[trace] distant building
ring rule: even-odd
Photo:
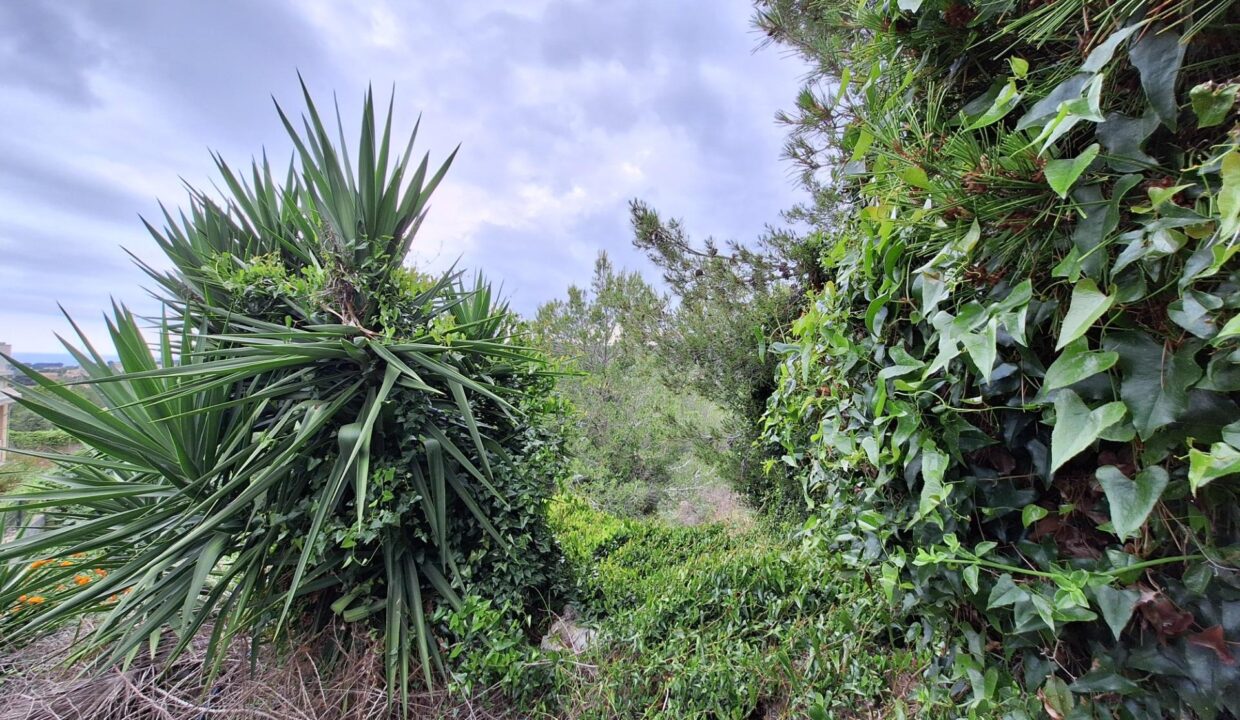
[[[13,403],[12,398],[2,392],[0,392],[0,463],[4,463],[7,459],[7,453],[5,449],[10,441],[8,436],[10,408]],[[5,390],[12,391],[12,387],[8,381],[13,372],[13,368],[4,359],[0,357],[0,391]],[[11,356],[13,347],[7,343],[0,343],[0,353]]]
[[[61,382],[82,380],[86,380],[90,377],[86,370],[79,366],[71,366],[60,373]]]
[[[7,461],[7,450],[9,439],[8,437],[10,408],[13,403],[12,398],[4,394],[0,394],[0,465]]]

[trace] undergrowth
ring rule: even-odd
[[[833,555],[816,551],[811,537],[760,524],[739,528],[716,524],[680,528],[650,520],[621,519],[595,510],[583,499],[563,496],[551,505],[551,523],[574,572],[582,613],[599,628],[599,636],[589,652],[561,668],[573,677],[562,685],[563,695],[579,705],[573,717],[674,718],[901,717],[927,711],[916,680],[926,658],[891,642],[891,608],[866,575],[848,572]]]
[[[53,450],[71,447],[78,444],[78,440],[66,432],[58,429],[51,429],[47,430],[12,431],[9,438],[10,444],[13,448],[29,450]]]
[[[576,600],[574,627],[584,628],[592,640],[581,652],[531,642],[530,631],[493,600],[467,596],[458,609],[444,609],[433,617],[452,675],[438,691],[411,696],[411,717],[631,718],[865,718],[952,717],[950,697],[934,697],[922,681],[931,657],[904,647],[892,622],[893,610],[870,577],[846,570],[835,555],[822,552],[812,532],[760,524],[675,526],[653,519],[627,519],[595,509],[585,498],[560,495],[550,506],[550,522],[570,567]],[[200,682],[198,649],[181,659],[177,671],[163,677],[156,671],[168,646],[120,673],[84,678],[57,665],[18,656],[0,656],[0,696],[21,691],[34,697],[22,707],[31,717],[50,718],[78,702],[101,708],[93,698],[108,697],[132,717],[193,717],[196,711],[251,711],[294,714],[334,706],[326,716],[364,720],[402,716],[398,706],[383,703],[380,639],[376,636],[332,662],[339,652],[321,652],[321,639],[305,635],[291,643],[290,667],[264,647],[264,659],[247,674],[242,642],[210,692]]]

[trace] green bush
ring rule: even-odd
[[[572,469],[577,477],[575,488],[598,501],[606,511],[628,517],[648,516],[667,509],[674,498],[701,486],[724,484],[713,465],[707,459],[715,449],[713,441],[720,426],[720,410],[696,395],[665,386],[654,358],[647,355],[603,388],[596,377],[583,378],[572,391],[578,420]]]
[[[11,431],[9,435],[10,444],[13,448],[37,450],[60,449],[77,444],[78,440],[62,430],[56,429],[21,431]]]
[[[965,697],[969,711],[1064,717],[1218,717],[1240,713],[1240,669],[1233,650],[1240,639],[1240,414],[1239,275],[1240,159],[1233,106],[1240,87],[1240,50],[1235,3],[967,3],[956,0],[860,4],[765,2],[762,22],[772,36],[800,47],[838,88],[828,95],[810,86],[798,101],[798,143],[823,149],[815,159],[834,163],[833,190],[856,207],[822,255],[831,280],[794,326],[766,422],[767,436],[799,482],[788,490],[803,495],[851,561],[881,576],[884,589],[909,612],[908,641],[953,636],[935,670],[943,693]],[[1004,694],[1010,676],[1029,689],[1024,697]]]
[[[50,422],[26,409],[18,405],[10,406],[10,433],[19,432],[31,432],[53,430],[55,426]]]
[[[563,695],[579,699],[574,717],[623,718],[659,717],[714,718],[855,716],[866,711],[893,715],[912,711],[915,696],[905,701],[892,687],[915,687],[920,657],[890,644],[891,607],[862,573],[849,572],[837,559],[778,530],[755,527],[741,529],[719,525],[675,527],[648,520],[622,519],[594,510],[582,499],[562,498],[552,505],[551,522],[577,576],[584,611],[601,629],[595,648],[583,659],[597,668],[577,676],[576,683],[561,681]]]
[[[729,242],[721,248],[712,237],[695,244],[680,220],[664,218],[644,203],[635,200],[629,204],[635,245],[659,270],[677,302],[653,348],[668,386],[689,390],[720,408],[713,450],[707,457],[719,474],[755,505],[773,506],[783,499],[762,470],[768,449],[760,442],[761,420],[769,397],[776,387],[774,372],[779,358],[767,353],[755,352],[755,346],[782,337],[799,312],[802,293],[821,287],[822,271],[816,257],[822,235],[812,232],[807,238],[770,229],[754,243]]]
[[[0,563],[34,566],[0,590],[0,608],[39,588],[44,602],[2,616],[0,638],[22,643],[80,614],[95,613],[92,632],[73,650],[106,665],[122,662],[169,632],[177,642],[170,661],[209,631],[208,668],[239,634],[265,643],[301,627],[321,627],[337,617],[384,638],[388,690],[406,690],[420,667],[428,683],[442,660],[431,620],[441,607],[464,608],[463,597],[480,596],[516,621],[536,626],[559,591],[562,562],[543,515],[562,463],[562,442],[548,420],[560,412],[542,358],[519,342],[524,329],[481,279],[468,286],[455,273],[434,280],[401,267],[448,162],[432,173],[410,153],[390,156],[390,122],[377,128],[372,99],[366,96],[354,169],[308,97],[304,135],[281,113],[299,156],[280,185],[264,160],[246,178],[217,161],[228,196],[221,202],[192,190],[190,210],[152,233],[172,264],[168,273],[144,266],[160,288],[167,318],[149,346],[132,314],[116,307],[108,326],[122,369],[115,370],[81,338],[84,349],[73,349],[102,405],[15,363],[36,384],[18,402],[87,445],[50,478],[54,489],[20,495],[25,509],[48,508],[45,531],[0,546]],[[105,575],[73,582],[79,552]]]
[[[466,698],[487,694],[502,698],[505,705],[518,707],[527,712],[538,712],[558,705],[555,693],[559,658],[542,650],[538,645],[531,643],[527,633],[528,628],[519,620],[523,615],[522,609],[498,607],[490,600],[471,595],[463,598],[459,607],[440,606],[437,619],[444,628],[444,636],[450,639],[444,652],[450,671],[448,689]]]

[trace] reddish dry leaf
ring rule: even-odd
[[[973,452],[969,458],[979,465],[993,469],[1002,477],[1010,474],[1016,469],[1016,461],[1010,452],[1001,446],[989,446]]]
[[[1047,713],[1051,720],[1064,720],[1064,716],[1060,713],[1048,699],[1043,689],[1038,689],[1037,695],[1041,702],[1046,713]]]
[[[1060,516],[1051,514],[1035,523],[1029,537],[1032,541],[1037,541],[1046,536],[1051,536],[1062,554],[1069,557],[1095,559],[1101,557],[1102,551],[1100,542],[1083,530],[1063,520]]]
[[[1099,498],[1091,495],[1083,498],[1077,502],[1075,510],[1092,520],[1096,525],[1100,525],[1110,521],[1109,514],[1099,511],[1097,508]]]
[[[1096,540],[1089,534],[1073,526],[1067,525],[1055,534],[1055,539],[1063,554],[1073,558],[1081,558],[1096,559],[1102,556],[1102,550]]]
[[[1186,633],[1195,621],[1192,614],[1181,610],[1169,599],[1160,592],[1147,588],[1142,587],[1138,606],[1144,619],[1157,635],[1160,642],[1164,643],[1169,639],[1177,637]]]
[[[1127,476],[1131,477],[1136,474],[1138,469],[1132,458],[1132,453],[1126,449],[1121,453],[1117,453],[1113,451],[1104,451],[1099,453],[1098,460],[1098,466],[1113,465]]]
[[[1200,632],[1189,636],[1188,643],[1213,650],[1221,662],[1227,665],[1235,665],[1235,658],[1228,647],[1221,624],[1216,625]]]
[[[1039,520],[1034,524],[1033,529],[1029,536],[1029,539],[1036,542],[1046,535],[1055,533],[1060,527],[1062,523],[1058,515],[1052,514]]]

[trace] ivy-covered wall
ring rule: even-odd
[[[843,227],[823,228],[830,281],[793,328],[794,342],[772,348],[784,357],[764,430],[815,517],[811,524],[861,570],[874,575],[907,615],[905,640],[937,648],[942,659],[925,677],[974,712],[1059,717],[1216,717],[1240,714],[1240,405],[1240,244],[1240,134],[1233,108],[1240,89],[1240,20],[1234,2],[1163,2],[890,0],[858,6],[816,2],[768,3],[766,21],[809,56],[818,53],[826,80],[802,94],[799,121],[820,139],[827,186],[853,208]]]

